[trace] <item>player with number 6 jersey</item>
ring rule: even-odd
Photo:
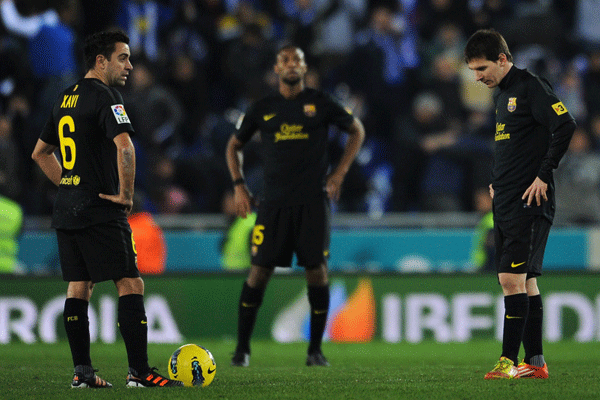
[[[133,136],[134,130],[125,111],[121,94],[115,89],[94,78],[84,78],[65,90],[54,105],[53,111],[40,137],[44,142],[60,147],[63,169],[53,213],[52,227],[59,229],[77,229],[125,216],[125,206],[98,197],[98,193],[119,194],[119,182],[116,149],[113,139],[124,131]]]
[[[124,383],[129,387],[151,387],[183,386],[182,382],[162,377],[148,364],[147,345],[148,326],[143,299],[144,284],[137,267],[137,254],[132,232],[126,217],[132,209],[135,177],[135,150],[130,137],[134,132],[124,108],[121,95],[112,87],[124,85],[131,70],[129,39],[122,31],[97,32],[86,39],[84,54],[87,71],[85,77],[65,90],[58,99],[34,149],[32,157],[47,177],[59,188],[53,210],[52,227],[56,229],[59,255],[63,280],[69,282],[64,308],[63,319],[74,366],[71,388],[111,388],[111,384],[97,375],[91,361],[88,309],[93,288],[96,283],[109,280],[114,281],[118,294],[118,324],[126,346],[129,369]],[[59,149],[62,163],[54,154]]]

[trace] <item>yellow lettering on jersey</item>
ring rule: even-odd
[[[495,142],[496,141],[505,140],[510,139],[510,134],[505,132],[505,124],[497,123],[496,124]]]
[[[566,108],[562,102],[559,102],[552,105],[552,107],[557,115],[561,115],[568,112],[567,108]]]
[[[78,100],[79,95],[65,95],[63,101],[61,105],[61,108],[75,108]]]
[[[309,134],[302,132],[303,125],[294,125],[282,124],[280,127],[280,132],[275,133],[275,142],[282,140],[305,140],[309,138]]]
[[[75,186],[79,185],[79,184],[81,180],[80,176],[76,175],[69,177],[63,177],[60,182],[61,185],[71,185]]]

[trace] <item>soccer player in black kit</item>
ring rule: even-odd
[[[464,53],[466,62],[478,80],[493,90],[496,115],[494,162],[490,192],[493,199],[494,229],[496,253],[494,261],[504,296],[505,308],[502,354],[492,371],[485,375],[485,379],[548,378],[548,369],[542,351],[542,324],[543,312],[542,301],[536,278],[541,275],[544,252],[555,211],[553,171],[567,150],[576,125],[574,120],[562,102],[558,99],[547,81],[513,65],[512,56],[503,37],[495,30],[478,30],[467,42]],[[518,353],[522,342],[525,352],[524,359],[519,364]]]
[[[147,322],[143,300],[144,284],[137,269],[136,250],[127,216],[132,207],[135,172],[135,152],[130,137],[134,132],[123,106],[123,99],[114,86],[124,86],[132,67],[130,60],[129,39],[123,32],[98,32],[86,39],[84,54],[87,71],[85,77],[66,89],[58,99],[34,149],[32,156],[45,174],[58,188],[52,216],[52,227],[56,229],[61,267],[64,281],[69,281],[63,315],[74,366],[73,388],[111,388],[110,383],[96,375],[91,363],[88,306],[94,285],[98,282],[113,280],[118,292],[118,324],[126,346],[129,366],[126,385],[132,387],[184,386],[181,382],[162,377],[148,364],[147,347]],[[59,148],[62,164],[53,153]]]
[[[266,97],[252,105],[241,121],[237,131],[229,140],[226,152],[226,158],[234,187],[234,197],[238,215],[245,218],[251,211],[254,201],[243,179],[242,148],[259,130],[263,153],[264,171],[264,198],[260,201],[251,243],[252,263],[249,275],[243,286],[239,302],[238,331],[238,342],[232,361],[233,366],[249,366],[250,338],[266,287],[276,266],[290,266],[295,252],[299,265],[305,268],[311,314],[310,340],[306,362],[307,366],[329,366],[322,352],[321,346],[329,305],[329,291],[327,267],[327,258],[329,251],[329,200],[338,200],[344,178],[362,144],[365,135],[363,125],[328,95],[320,91],[304,87],[304,79],[307,69],[303,51],[296,46],[288,45],[278,51],[274,68],[279,80],[279,92]],[[329,174],[327,155],[329,125],[335,125],[348,133],[349,137],[342,156],[336,168]]]

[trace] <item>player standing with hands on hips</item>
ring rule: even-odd
[[[311,313],[310,328],[310,340],[306,364],[310,366],[329,366],[328,360],[323,355],[321,346],[329,305],[329,287],[327,265],[329,250],[329,200],[338,200],[344,178],[364,140],[365,133],[362,123],[350,114],[328,95],[320,91],[305,87],[304,80],[307,68],[303,51],[296,46],[288,45],[278,50],[274,70],[278,77],[279,92],[254,103],[242,119],[237,131],[228,142],[226,158],[234,187],[234,197],[238,215],[245,218],[251,211],[254,201],[243,179],[242,148],[256,132],[260,132],[264,166],[264,197],[259,203],[257,219],[252,235],[252,263],[249,275],[243,286],[239,303],[238,330],[238,343],[232,361],[233,366],[249,366],[250,340],[258,310],[262,302],[265,290],[276,266],[291,266],[293,252],[297,255],[298,265],[305,267]],[[349,134],[343,154],[336,168],[329,175],[327,155],[329,125],[336,125]]]
[[[86,39],[84,53],[87,72],[85,77],[66,89],[58,99],[34,149],[32,156],[45,174],[58,188],[52,216],[52,227],[56,229],[61,267],[64,281],[69,281],[63,316],[75,368],[72,388],[111,388],[110,383],[96,375],[91,363],[88,306],[94,285],[98,282],[113,280],[118,292],[118,324],[126,346],[129,366],[126,385],[132,387],[183,386],[183,383],[162,377],[149,367],[147,352],[147,322],[143,300],[144,284],[137,267],[137,257],[131,229],[127,221],[133,202],[135,170],[135,151],[130,136],[135,132],[123,107],[123,99],[114,86],[124,86],[131,70],[129,39],[123,32],[97,32]],[[62,165],[53,153],[60,148]]]
[[[576,125],[574,119],[555,94],[547,81],[513,65],[512,56],[503,37],[495,30],[478,30],[467,42],[464,53],[466,62],[478,80],[494,91],[496,122],[493,176],[490,191],[493,201],[495,248],[495,264],[504,296],[505,307],[502,354],[492,371],[485,375],[485,379],[548,378],[548,368],[543,356],[542,339],[543,310],[541,297],[537,284],[537,277],[541,275],[544,253],[555,210],[553,171],[567,150]],[[518,354],[522,341],[526,357],[518,363]]]

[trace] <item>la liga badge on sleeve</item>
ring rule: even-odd
[[[111,105],[111,109],[115,117],[118,124],[129,123],[130,123],[130,121],[126,112],[123,105],[121,104]]]

